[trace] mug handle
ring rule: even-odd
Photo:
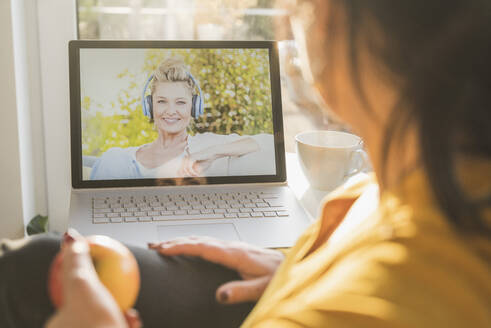
[[[356,156],[358,158],[356,167],[352,168],[346,175],[345,173],[345,178],[349,177],[356,174],[360,172],[368,166],[369,160],[367,153],[362,149],[357,149],[353,151],[352,151],[350,155],[349,163],[351,164]]]

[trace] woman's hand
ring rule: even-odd
[[[62,247],[63,257],[63,283],[64,303],[57,313],[50,318],[46,324],[46,328],[64,328],[69,327],[73,328],[82,327],[116,327],[120,328],[125,327],[133,328],[142,327],[138,314],[135,310],[130,310],[123,314],[110,293],[99,280],[91,260],[89,253],[89,247],[85,239],[72,230],[65,235]]]
[[[203,174],[211,165],[218,157],[216,150],[216,147],[210,147],[203,150],[190,154],[189,152],[184,158],[181,167],[179,170],[179,175],[189,177],[193,177],[202,176]]]
[[[285,257],[281,252],[267,249],[263,249],[241,242],[231,242],[219,240],[207,237],[187,237],[154,244],[149,244],[149,248],[154,249],[163,255],[169,256],[180,255],[196,256],[208,261],[222,265],[226,267],[237,271],[244,280],[232,281],[224,284],[219,287],[216,292],[216,297],[219,302],[230,304],[252,301],[256,301],[260,298],[273,276],[275,272]]]

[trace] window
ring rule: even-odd
[[[295,43],[290,39],[288,11],[282,7],[282,0],[110,0],[78,0],[78,39],[147,39],[158,40],[181,39],[248,40],[283,40],[279,43],[282,80],[283,110],[285,133],[285,146],[287,151],[295,152],[294,137],[296,133],[311,129],[324,129],[327,125],[326,113],[318,108],[311,99],[311,91],[302,80],[297,63]]]

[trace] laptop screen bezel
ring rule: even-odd
[[[94,40],[74,40],[69,42],[69,72],[70,94],[71,163],[72,175],[72,188],[77,189],[98,188],[131,187],[187,185],[237,184],[250,183],[286,182],[286,172],[282,109],[279,62],[277,42],[273,41],[116,41]],[[219,176],[215,176],[194,178],[190,177],[176,178],[160,178],[101,180],[83,180],[82,149],[81,104],[80,81],[80,49],[101,48],[114,49],[118,48],[137,49],[144,49],[189,48],[232,49],[261,48],[269,50],[270,68],[270,77],[272,101],[276,175]]]

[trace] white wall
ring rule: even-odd
[[[41,88],[37,11],[36,1],[28,0],[11,0],[15,70],[15,74],[17,97],[19,140],[22,189],[23,215],[25,226],[36,214],[47,215],[47,207],[45,173],[44,142]]]
[[[70,121],[68,51],[68,41],[76,38],[76,11],[75,0],[37,0],[39,33],[39,42],[41,69],[42,100],[45,147],[47,191],[48,199],[48,211],[50,223],[50,230],[66,231],[71,188],[70,169]]]
[[[24,236],[20,167],[17,116],[16,94],[14,68],[13,44],[11,10],[10,1],[0,1],[0,42],[2,49],[0,52],[0,95],[1,102],[0,109],[1,116],[0,123],[0,152],[1,156],[0,167],[0,206],[2,213],[0,216],[0,238],[14,238]]]
[[[2,47],[0,54],[0,113],[0,208],[2,212],[0,216],[0,238],[15,238],[24,236],[24,227],[35,214],[49,215],[51,230],[63,231],[66,227],[70,192],[69,125],[68,40],[76,39],[76,13],[75,0],[0,0],[0,40]]]

